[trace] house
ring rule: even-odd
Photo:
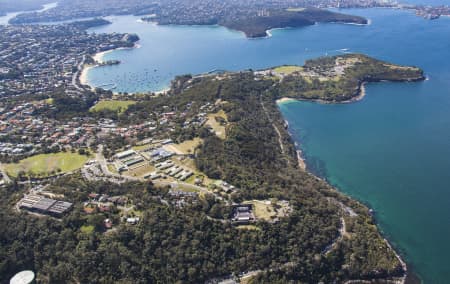
[[[126,204],[127,200],[127,198],[123,196],[116,196],[108,198],[108,201],[111,202],[116,205],[122,205]]]
[[[89,198],[95,201],[96,200],[100,197],[100,195],[96,193],[90,193],[88,196]]]
[[[160,148],[151,152],[150,155],[152,157],[152,161],[155,162],[166,159],[170,158],[174,153],[167,151],[162,148]]]
[[[102,204],[98,205],[98,208],[100,212],[109,212],[111,211],[111,207],[108,205],[107,205]]]
[[[129,150],[115,154],[116,158],[121,159],[123,159],[127,157],[135,155],[137,153],[133,150],[131,149]]]
[[[127,218],[126,221],[128,224],[134,225],[138,223],[139,221],[139,217],[134,217],[130,218]]]
[[[252,204],[241,204],[239,205],[235,205],[233,208],[232,222],[233,222],[237,224],[248,224],[251,222],[255,221],[255,218],[253,212],[253,208]]]

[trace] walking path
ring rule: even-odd
[[[280,147],[281,151],[284,156],[286,156],[284,145],[282,139],[281,133],[277,126],[276,126],[268,113],[266,108],[262,100],[262,96],[260,93],[260,103],[267,118],[276,132],[278,136],[278,143]],[[287,161],[289,167],[290,165],[290,159],[288,157]]]

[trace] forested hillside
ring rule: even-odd
[[[0,273],[3,283],[19,270],[31,269],[37,272],[38,280],[44,283],[202,283],[213,278],[235,276],[250,271],[260,271],[251,281],[255,283],[285,283],[291,280],[307,283],[342,283],[348,280],[369,279],[385,280],[403,276],[404,270],[399,259],[379,233],[367,207],[341,194],[324,181],[301,169],[298,164],[296,149],[275,102],[292,88],[292,94],[303,94],[292,83],[300,74],[289,75],[278,85],[272,76],[264,77],[256,76],[253,71],[215,75],[177,77],[169,95],[145,99],[131,106],[116,119],[123,124],[149,117],[157,109],[181,109],[189,103],[191,112],[197,112],[196,106],[209,102],[217,105],[227,116],[226,135],[221,138],[204,126],[189,133],[179,128],[176,138],[181,140],[199,136],[203,141],[192,154],[197,168],[210,178],[226,181],[240,189],[226,198],[205,194],[181,206],[169,192],[169,188],[146,181],[117,184],[103,181],[87,182],[79,172],[48,181],[48,190],[56,195],[63,194],[66,200],[75,204],[69,214],[60,219],[31,215],[17,210],[15,205],[29,187],[26,183],[19,184],[15,182],[0,190]],[[230,222],[231,206],[246,200],[280,200],[288,202],[293,210],[275,223],[260,219],[250,227],[239,227]],[[423,72],[377,62],[373,66],[363,65],[340,76],[343,86],[353,86],[362,80],[407,80]],[[142,219],[136,226],[120,222],[116,205],[108,211],[96,211],[87,214],[83,205],[92,193],[124,196]],[[337,62],[333,58],[307,62],[305,68],[319,74],[326,72]],[[111,219],[116,226],[111,230],[106,230],[103,225],[105,218]]]

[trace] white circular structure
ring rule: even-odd
[[[10,284],[29,284],[33,282],[35,277],[35,273],[33,271],[27,270],[28,271],[23,271],[18,273],[10,280]]]

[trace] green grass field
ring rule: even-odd
[[[45,100],[45,103],[48,104],[53,104],[54,100],[53,98],[49,98]]]
[[[258,227],[254,225],[240,225],[236,227],[237,229],[248,230],[254,230],[261,231],[261,228]]]
[[[87,234],[91,234],[94,230],[94,226],[90,225],[83,225],[80,229],[81,232]]]
[[[5,167],[8,174],[14,177],[16,177],[20,171],[27,173],[31,172],[35,174],[47,175],[54,171],[60,169],[62,173],[71,171],[76,170],[80,168],[85,164],[89,157],[84,155],[80,155],[76,153],[64,152],[53,154],[43,154],[32,156],[28,158],[22,160],[17,163],[6,164]]]
[[[120,113],[122,113],[126,111],[129,106],[134,104],[137,102],[129,100],[125,101],[115,100],[102,100],[104,101],[100,101],[89,110],[93,112],[97,111],[106,110],[116,111]]]
[[[286,75],[291,74],[298,71],[302,71],[303,69],[302,67],[298,66],[281,66],[273,69],[273,71],[277,73],[281,73]]]
[[[204,141],[200,138],[197,137],[191,140],[187,140],[179,144],[172,144],[163,146],[163,148],[169,151],[174,152],[181,155],[191,154],[194,153],[195,148],[203,142]]]
[[[148,149],[151,145],[152,144],[148,144],[144,145],[134,146],[131,148],[136,151],[142,151]]]

